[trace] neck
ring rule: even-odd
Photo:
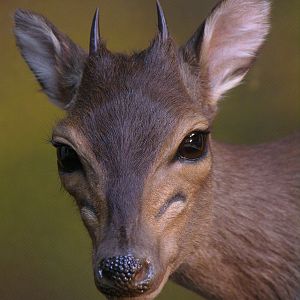
[[[211,197],[213,202],[211,223],[209,233],[206,239],[193,245],[193,255],[189,255],[173,276],[173,280],[198,293],[210,299],[296,299],[300,289],[300,208],[299,197],[300,193],[299,178],[300,173],[299,150],[299,135],[296,140],[297,146],[293,139],[285,140],[275,144],[257,146],[252,148],[244,147],[227,146],[213,142],[214,169],[212,175]],[[281,153],[280,160],[277,153]],[[277,155],[275,161],[273,154]]]

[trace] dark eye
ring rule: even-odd
[[[72,173],[73,172],[81,169],[82,165],[79,158],[77,154],[70,146],[64,145],[57,145],[57,157],[58,167],[60,171],[68,173]]]
[[[204,155],[206,151],[206,147],[208,132],[196,131],[195,131],[186,136],[178,148],[177,157],[181,159],[193,161],[199,159]]]

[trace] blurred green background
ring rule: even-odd
[[[16,8],[27,8],[46,15],[55,25],[87,49],[91,18],[97,5],[101,7],[101,31],[109,46],[113,50],[128,52],[146,47],[156,31],[155,1],[146,0],[104,0],[98,1],[62,0],[0,0],[0,182],[0,300],[26,299],[85,300],[103,299],[96,289],[93,282],[90,254],[91,250],[90,240],[81,222],[76,207],[68,195],[61,189],[56,170],[55,152],[46,141],[50,135],[52,124],[62,116],[61,112],[49,103],[44,95],[39,92],[39,88],[32,75],[17,51],[12,32],[12,16]],[[283,136],[300,128],[300,2],[296,0],[273,0],[272,32],[257,63],[247,78],[246,83],[229,94],[221,106],[221,111],[214,126],[214,136],[224,141],[236,143],[253,143],[266,141]],[[181,43],[189,37],[216,2],[208,0],[162,0],[173,36]],[[193,294],[170,283],[157,299],[200,299]]]

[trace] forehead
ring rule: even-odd
[[[149,161],[153,160],[161,145],[172,133],[179,122],[188,115],[193,115],[198,108],[190,98],[181,80],[177,52],[171,48],[160,48],[154,45],[152,49],[132,56],[118,55],[113,55],[105,51],[89,59],[84,72],[76,103],[72,108],[67,119],[84,135],[98,159],[109,164],[109,168],[117,169],[124,163],[126,168],[133,167],[146,168]]]
[[[144,168],[147,161],[153,160],[160,146],[171,132],[172,128],[176,127],[177,120],[176,115],[166,109],[157,103],[149,101],[142,103],[137,95],[127,95],[127,98],[123,97],[117,98],[106,102],[84,115],[81,115],[78,121],[81,133],[87,140],[97,158],[103,162],[109,162],[110,166],[115,170],[116,166],[120,166],[125,163],[126,167],[133,167],[138,165]]]

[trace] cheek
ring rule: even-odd
[[[179,227],[175,227],[171,228],[168,228],[160,238],[159,244],[160,254],[160,260],[172,268],[170,269],[176,269],[177,265],[177,261],[181,261],[180,248],[180,238],[181,228]]]
[[[189,216],[195,205],[199,201],[199,197],[203,188],[210,179],[211,165],[211,160],[208,156],[206,159],[194,164],[185,163],[176,163],[170,167],[158,171],[152,179],[147,181],[147,185],[143,196],[144,200],[143,202],[148,204],[143,206],[143,218],[153,234],[153,238],[157,240],[160,246],[160,255],[163,262],[168,262],[175,266],[177,260],[180,256],[179,249],[181,248],[182,236],[185,232],[186,226],[189,220]],[[185,201],[177,201],[168,206],[164,213],[160,215],[158,213],[170,198],[178,193],[180,193],[185,196]]]
[[[78,205],[82,219],[93,241],[93,242],[98,241],[103,234],[104,229],[104,225],[107,219],[107,206],[103,196],[103,191],[99,187],[99,185],[93,184],[91,182],[87,183],[86,177],[81,174],[66,174],[60,176],[64,188],[68,191],[70,195],[74,197]],[[93,211],[89,210],[89,206],[93,206]]]
[[[162,225],[167,227],[168,221],[183,215],[185,211],[196,198],[200,196],[201,190],[205,184],[210,182],[211,164],[211,159],[209,155],[207,158],[195,163],[183,163],[177,162],[169,166],[162,168],[147,180],[147,184],[144,189],[143,202],[148,204],[143,207],[143,210],[148,219],[157,216],[162,207],[167,204],[169,200],[177,194],[182,194],[186,201],[176,201],[172,202],[161,216],[161,217],[166,223]]]

